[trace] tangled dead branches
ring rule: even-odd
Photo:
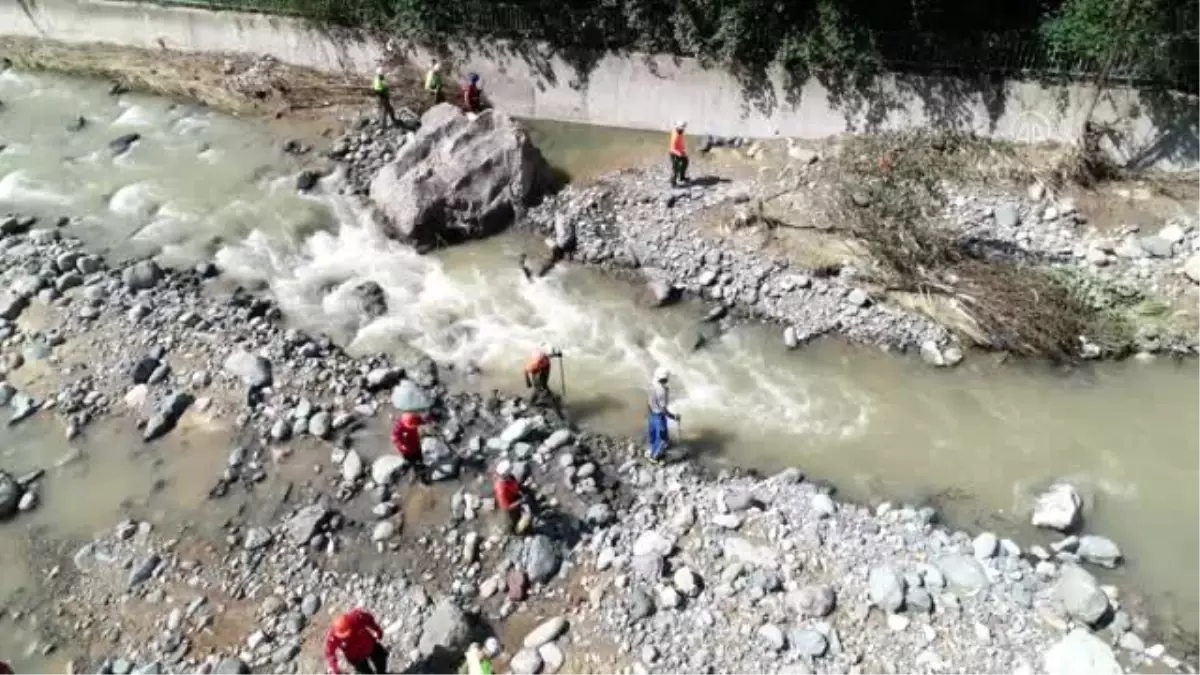
[[[1070,361],[1077,356],[1082,335],[1110,350],[1121,348],[1128,337],[1119,322],[1083,301],[1064,278],[1043,267],[1008,259],[984,258],[940,223],[947,205],[943,179],[976,170],[983,152],[992,155],[998,151],[994,144],[969,136],[908,133],[861,140],[841,156],[839,169],[843,178],[838,208],[854,236],[863,243],[878,266],[876,273],[887,288],[952,297],[987,334],[990,347],[1027,355]]]

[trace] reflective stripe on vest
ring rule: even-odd
[[[373,88],[376,93],[384,93],[387,89],[387,85],[385,80],[382,75],[376,75],[373,82]]]
[[[677,130],[671,131],[670,142],[670,150],[671,154],[682,157],[686,155],[686,150],[684,140],[684,134]]]

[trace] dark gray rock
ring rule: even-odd
[[[195,400],[193,396],[186,392],[174,392],[164,399],[155,414],[147,421],[143,434],[143,441],[152,441],[171,431],[187,409]]]
[[[159,365],[159,360],[147,357],[141,359],[136,362],[131,370],[131,379],[136,384],[146,383]]]
[[[121,136],[109,142],[108,146],[114,156],[120,155],[128,151],[141,137],[139,133],[130,133]]]
[[[824,655],[828,650],[829,645],[828,640],[823,634],[815,630],[807,629],[800,629],[792,632],[789,637],[793,648],[802,655],[812,658],[818,658]]]
[[[530,580],[536,583],[544,583],[550,580],[558,571],[561,565],[561,554],[554,541],[544,535],[539,534],[528,538],[525,542],[523,550],[523,566]]]
[[[300,172],[296,181],[296,189],[302,192],[307,192],[312,190],[317,184],[321,177],[320,172],[311,169],[307,169]]]
[[[122,280],[128,290],[137,291],[152,288],[163,278],[163,270],[152,260],[143,260],[126,267],[122,272]]]
[[[1108,596],[1101,589],[1093,576],[1078,566],[1068,564],[1062,567],[1058,581],[1054,588],[1054,594],[1068,614],[1074,619],[1090,626],[1094,626],[1108,614],[1110,607]]]
[[[249,675],[252,671],[250,667],[243,661],[239,658],[235,657],[221,659],[215,667],[213,671],[215,675]]]
[[[7,472],[0,470],[0,520],[6,520],[16,515],[21,498],[24,491],[18,482]]]
[[[132,570],[128,578],[127,586],[131,589],[149,580],[161,562],[161,557],[156,553],[148,556]]]
[[[1106,537],[1095,535],[1084,535],[1079,538],[1076,554],[1085,562],[1109,568],[1116,568],[1122,562],[1122,554],[1116,543]]]
[[[0,292],[0,318],[9,321],[15,321],[21,314],[29,304],[28,296],[16,294],[10,291]]]

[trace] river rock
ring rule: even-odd
[[[523,640],[523,646],[528,649],[535,649],[558,638],[567,629],[567,622],[565,617],[557,616],[543,622],[527,634]]]
[[[927,340],[921,343],[919,350],[922,360],[931,365],[940,367],[947,365],[937,342],[933,340]]]
[[[757,634],[762,642],[769,650],[777,652],[785,648],[787,644],[786,638],[779,626],[769,623],[761,625],[758,629]]]
[[[312,169],[305,169],[298,174],[296,180],[296,189],[301,192],[310,192],[317,184],[321,177],[321,173]]]
[[[264,528],[256,527],[248,530],[245,535],[243,542],[243,548],[248,551],[256,550],[264,547],[270,544],[273,538],[270,532]]]
[[[405,467],[406,461],[398,454],[385,454],[374,461],[371,468],[372,481],[378,485],[389,485],[395,480],[399,473]]]
[[[936,566],[950,587],[967,596],[971,596],[988,587],[990,583],[985,570],[979,560],[971,556],[956,554],[950,554],[937,560]]]
[[[153,287],[163,278],[163,272],[156,262],[152,260],[142,260],[125,268],[122,273],[122,280],[127,289],[134,291],[145,290]]]
[[[818,515],[823,518],[832,516],[836,514],[837,508],[836,504],[831,497],[827,494],[819,492],[813,495],[811,499],[811,505]]]
[[[0,470],[0,520],[6,520],[12,517],[18,512],[19,504],[22,494],[22,489],[18,482],[7,472]]]
[[[787,604],[802,617],[822,618],[829,615],[835,609],[836,596],[832,587],[824,584],[817,584],[803,587],[787,594],[786,599]]]
[[[154,552],[145,558],[136,566],[132,570],[127,580],[127,587],[131,589],[147,581],[153,574],[161,562],[161,556]]]
[[[1053,529],[1064,532],[1072,531],[1080,525],[1081,517],[1082,499],[1073,486],[1067,483],[1060,482],[1053,485],[1045,492],[1037,498],[1034,506],[1031,522],[1034,526]]]
[[[11,401],[13,397],[18,391],[10,384],[6,382],[0,382],[0,407],[7,406]]]
[[[143,441],[152,441],[171,431],[187,409],[195,400],[193,396],[186,392],[174,392],[163,400],[156,412],[146,423],[143,433]]]
[[[108,146],[114,156],[120,155],[128,151],[141,137],[139,133],[129,133],[118,137],[109,142]]]
[[[1171,258],[1173,247],[1172,243],[1156,235],[1150,236],[1142,237],[1139,241],[1141,248],[1152,257],[1159,258]]]
[[[1011,203],[1005,203],[997,206],[993,214],[996,225],[1000,228],[1005,229],[1011,229],[1016,227],[1020,222],[1020,212],[1016,205]]]
[[[312,504],[301,509],[287,522],[286,529],[289,537],[296,545],[305,545],[316,535],[329,515],[328,509],[322,504]]]
[[[0,318],[9,321],[15,321],[29,304],[28,296],[21,295],[8,291],[0,292]]]
[[[1106,537],[1095,535],[1084,535],[1079,538],[1076,554],[1085,562],[1109,568],[1116,568],[1122,559],[1122,554],[1116,543]]]
[[[250,668],[241,658],[222,658],[220,663],[217,663],[217,667],[212,670],[212,675],[250,675]]]
[[[1088,625],[1094,625],[1107,615],[1110,607],[1108,597],[1101,589],[1093,576],[1076,565],[1063,565],[1059,575],[1059,579],[1054,588],[1054,595],[1072,618]]]
[[[543,662],[538,650],[526,648],[519,651],[511,657],[509,666],[511,673],[519,675],[532,675],[540,672],[543,666]]]
[[[654,278],[646,282],[644,295],[646,304],[651,307],[663,307],[676,303],[682,296],[682,289],[666,280],[662,278]]]
[[[245,385],[251,388],[270,386],[273,379],[271,362],[264,357],[239,349],[233,352],[224,360],[223,369],[229,374],[239,378]]]
[[[320,411],[311,417],[308,422],[308,431],[311,436],[322,439],[328,439],[332,429],[330,414],[325,411]]]
[[[454,600],[446,598],[437,603],[432,612],[424,624],[418,646],[419,651],[426,655],[432,654],[438,646],[456,653],[463,651],[470,643],[470,627],[466,615]]]
[[[530,580],[536,583],[544,583],[550,580],[558,571],[561,565],[561,555],[555,543],[547,536],[539,534],[526,539],[523,550],[524,569]]]
[[[828,651],[829,643],[825,635],[815,630],[809,629],[800,629],[792,632],[789,637],[792,648],[802,655],[811,658],[818,658],[822,656]]]
[[[565,655],[561,649],[554,643],[548,643],[539,647],[537,651],[543,662],[543,672],[548,673],[556,673],[561,669],[565,662]]]
[[[729,560],[766,568],[777,568],[779,564],[779,555],[777,551],[768,545],[757,545],[743,538],[733,536],[725,538],[722,544],[722,554]]]
[[[429,409],[431,402],[427,393],[412,380],[404,379],[392,391],[392,403],[394,408],[399,411],[423,411]]]
[[[387,313],[388,309],[387,296],[383,288],[376,281],[366,280],[355,286],[352,292],[359,310],[369,318],[376,318]],[[376,369],[382,373],[377,379],[382,380],[394,372],[390,369]],[[378,382],[374,385],[381,388],[391,385]],[[371,373],[368,373],[368,384],[371,384]]]
[[[988,532],[984,532],[979,535],[973,540],[972,545],[974,557],[981,560],[989,559],[995,556],[998,550],[999,542],[995,534]]]
[[[496,231],[510,222],[517,211],[540,195],[547,182],[545,164],[523,128],[509,116],[496,110],[486,110],[471,119],[452,104],[438,104],[424,114],[418,131],[399,151],[395,160],[381,168],[370,184],[369,195],[384,217],[392,233],[402,238],[430,244],[437,240],[479,236]]]
[[[1046,672],[1056,675],[1118,675],[1123,672],[1110,646],[1084,628],[1075,628],[1045,652],[1043,665]]]
[[[1200,283],[1200,253],[1193,253],[1186,261],[1183,267],[1183,274],[1194,283]]]
[[[654,530],[647,530],[640,535],[635,541],[632,548],[632,552],[634,556],[652,555],[660,558],[667,557],[674,547],[674,541]]]
[[[888,613],[894,613],[900,610],[904,601],[905,581],[893,567],[875,567],[870,571],[868,579],[869,595],[872,603]]]
[[[396,531],[396,527],[395,523],[389,520],[384,520],[377,523],[372,530],[371,538],[373,542],[381,542],[386,541],[392,538]]]

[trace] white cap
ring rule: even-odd
[[[506,459],[502,459],[497,464],[495,470],[498,476],[503,477],[507,477],[511,475],[511,469],[512,471],[511,463]]]
[[[686,128],[687,124],[686,120],[679,120],[675,122],[675,128],[678,129],[682,129]]]
[[[383,75],[384,73],[384,69],[381,65],[380,67],[377,67],[376,72],[377,75]]]
[[[666,382],[670,377],[670,373],[668,369],[664,367],[657,367],[654,372],[654,381],[659,382]]]

